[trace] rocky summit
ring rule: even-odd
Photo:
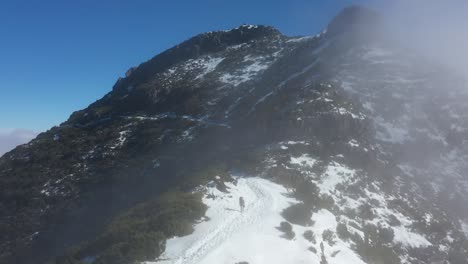
[[[270,26],[246,25],[230,30],[200,34],[127,71],[126,76],[119,79],[109,93],[85,109],[73,113],[68,120],[0,157],[0,263],[112,264],[147,263],[468,263],[468,84],[464,78],[405,47],[404,41],[394,41],[383,27],[378,14],[363,7],[349,7],[339,13],[319,35],[289,38]],[[239,196],[245,198],[245,208],[241,213],[238,207]]]

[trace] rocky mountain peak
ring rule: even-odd
[[[245,25],[245,24],[230,30],[213,31],[197,35],[181,43],[143,63],[137,67],[132,69],[130,74],[126,74],[126,78],[119,79],[112,90],[122,91],[125,92],[129,86],[135,86],[146,81],[152,76],[169,68],[182,61],[196,58],[205,55],[221,51],[228,47],[243,44],[252,41],[264,38],[272,38],[270,39],[282,38],[283,36],[278,30],[271,26],[255,25]]]
[[[355,6],[351,6],[344,9],[330,22],[327,28],[327,32],[331,35],[334,35],[346,32],[353,31],[369,31],[381,24],[381,18],[379,14],[371,9],[356,5]]]

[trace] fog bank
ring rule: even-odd
[[[5,153],[13,149],[17,146],[21,144],[27,143],[37,135],[37,133],[33,131],[24,129],[0,129],[0,156],[1,156]]]
[[[402,44],[417,51],[450,67],[468,77],[468,1],[458,0],[437,1],[433,0],[397,0],[393,1],[386,1],[378,7],[383,14],[385,19],[386,25]]]

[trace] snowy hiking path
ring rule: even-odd
[[[210,230],[206,236],[188,249],[183,256],[179,257],[174,263],[177,264],[194,263],[209,252],[229,238],[237,231],[243,227],[243,226],[257,222],[261,219],[260,215],[264,210],[268,202],[272,202],[273,197],[263,190],[259,184],[253,181],[245,181],[246,185],[252,192],[255,196],[255,200],[252,202],[248,202],[243,212],[234,211],[234,209],[223,208],[231,212],[230,217],[226,217],[224,222],[223,222],[213,230]]]
[[[172,256],[162,256],[170,259],[158,263],[190,264],[198,262],[204,257],[244,228],[250,226],[260,223],[268,209],[275,210],[277,202],[268,185],[268,181],[255,178],[240,178],[236,185],[229,185],[231,193],[227,194],[216,195],[215,200],[207,198],[204,201],[209,207],[211,202],[217,202],[216,199],[222,199],[221,206],[211,206],[210,209],[215,212],[210,212],[210,215],[219,215],[223,217],[211,225],[208,222],[216,220],[211,218],[206,222],[202,222],[210,225],[202,232],[194,232],[198,239],[187,245],[181,255],[170,258]],[[239,203],[235,204],[241,196],[245,198],[246,204],[244,211],[240,212]]]
[[[282,216],[282,212],[291,205],[299,203],[296,199],[288,197],[286,189],[280,185],[258,177],[251,178],[238,178],[237,184],[226,183],[229,193],[221,192],[214,187],[208,187],[202,202],[209,206],[206,214],[208,220],[195,224],[193,233],[187,236],[170,238],[166,244],[166,250],[159,259],[153,262],[145,262],[145,264],[233,264],[243,262],[254,264],[281,264],[288,263],[301,264],[320,263],[320,252],[315,253],[309,249],[312,247],[319,252],[323,232],[328,229],[336,232],[337,220],[330,211],[323,209],[313,214],[312,219],[316,223],[312,226],[303,226],[292,224],[295,237],[290,240],[283,237],[284,233],[278,230],[280,223],[285,220]],[[365,264],[352,249],[349,243],[336,238],[336,243],[333,247],[326,244],[324,253],[329,264]],[[316,241],[312,243],[304,238],[303,233],[310,229],[316,236]],[[244,198],[246,206],[243,213],[240,212],[239,200],[240,196]],[[214,199],[207,198],[214,196]]]

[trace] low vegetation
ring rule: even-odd
[[[277,229],[285,233],[283,237],[290,240],[294,238],[295,237],[295,233],[294,232],[291,224],[285,221],[281,222],[279,227]]]
[[[164,194],[147,202],[140,204],[123,214],[114,219],[107,227],[103,233],[95,239],[82,244],[75,248],[69,250],[69,253],[49,263],[62,264],[88,263],[99,264],[121,264],[136,263],[155,259],[164,251],[166,239],[173,236],[181,236],[189,234],[193,231],[192,223],[197,220],[203,217],[207,208],[201,201],[202,196],[199,192],[194,194],[177,191],[164,193]]]
[[[305,239],[314,244],[316,243],[316,239],[315,235],[312,230],[308,230],[306,231],[305,231],[303,235]]]
[[[379,227],[369,224],[365,226],[363,231],[365,236],[363,241],[359,239],[355,241],[357,247],[356,251],[360,254],[364,261],[371,263],[401,263],[398,254],[397,255],[398,246],[392,246],[391,242],[392,242],[394,234],[393,233],[393,229],[389,228]]]
[[[282,216],[288,221],[294,224],[305,226],[310,226],[314,223],[311,219],[312,215],[312,212],[308,206],[307,206],[303,203],[299,203],[291,206],[287,208],[282,212]]]

